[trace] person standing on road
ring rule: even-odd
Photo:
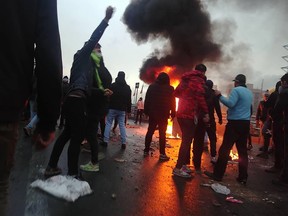
[[[114,120],[117,119],[119,125],[121,140],[121,149],[126,149],[126,135],[125,120],[126,112],[130,114],[131,112],[131,91],[130,86],[126,84],[125,78],[125,74],[123,71],[119,71],[116,79],[114,83],[112,83],[110,88],[113,93],[110,97],[108,114],[107,115],[105,130],[104,135],[104,141],[100,144],[106,148],[110,137],[110,131]]]
[[[144,103],[142,97],[140,97],[137,103],[137,110],[135,124],[137,124],[139,118],[139,123],[141,126],[142,121],[142,117],[144,110]]]
[[[239,162],[238,166],[239,170],[239,174],[237,178],[237,181],[242,184],[246,184],[248,176],[247,170],[248,168],[247,140],[249,135],[252,100],[253,96],[251,91],[246,87],[246,76],[242,74],[238,74],[233,81],[234,81],[234,87],[231,92],[228,98],[222,96],[220,91],[215,90],[215,94],[224,105],[228,107],[227,116],[227,122],[225,130],[222,144],[219,151],[218,159],[214,167],[214,172],[205,171],[204,174],[213,179],[217,181],[221,181],[224,175],[229,157],[230,152],[235,142],[239,157]]]
[[[87,116],[86,117],[87,107],[87,98],[91,95],[93,86],[94,78],[98,79],[99,77],[95,70],[94,65],[95,64],[91,54],[97,47],[98,42],[102,36],[113,14],[114,9],[110,6],[106,9],[106,13],[105,17],[94,31],[89,39],[79,51],[74,55],[74,59],[71,70],[70,77],[70,88],[64,103],[66,123],[62,132],[56,141],[53,148],[48,165],[44,174],[47,177],[60,174],[62,171],[57,165],[61,154],[66,143],[70,140],[70,143],[68,149],[68,175],[78,177],[78,164],[80,149],[80,145],[85,136]],[[110,89],[102,89],[102,94],[107,96],[111,94]]]
[[[175,89],[170,85],[170,79],[167,73],[161,72],[156,79],[154,83],[149,86],[146,94],[144,106],[144,112],[149,118],[149,123],[147,132],[145,138],[145,143],[144,156],[148,156],[149,154],[152,137],[158,125],[159,131],[159,148],[160,152],[159,161],[166,161],[170,159],[165,153],[166,137],[166,133],[169,116],[173,119],[175,116],[175,111],[176,103],[175,98],[173,94]]]
[[[181,145],[179,150],[177,162],[175,167],[172,173],[177,176],[185,178],[192,178],[191,174],[192,170],[186,166],[187,160],[187,156],[189,153],[193,139],[195,135],[195,131],[198,123],[198,119],[203,122],[203,125],[209,121],[208,109],[207,104],[205,98],[205,87],[204,87],[206,78],[205,75],[206,69],[206,65],[200,64],[195,66],[195,70],[185,73],[181,78],[180,83],[175,90],[175,97],[179,98],[178,106],[178,110],[176,114],[177,119],[182,133],[182,138]],[[196,150],[198,154],[197,159],[201,158],[201,146]],[[204,135],[203,137],[203,143],[204,141]],[[194,151],[194,147],[193,145],[193,153]],[[199,160],[197,164],[200,164]],[[195,167],[198,169],[201,167]],[[203,150],[203,144],[202,147]]]
[[[37,1],[4,1],[1,3],[0,14],[1,33],[0,68],[0,141],[0,216],[6,215],[6,210],[8,190],[9,177],[14,161],[15,148],[18,140],[18,126],[25,104],[32,92],[33,86],[33,78],[36,77],[37,83],[37,107],[39,120],[33,135],[36,147],[41,148],[47,147],[53,140],[55,136],[55,129],[60,110],[62,68],[61,45],[58,25],[57,10],[57,0],[52,0],[46,1],[41,0]],[[34,62],[35,60],[36,66],[34,71]]]

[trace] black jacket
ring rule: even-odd
[[[215,96],[215,91],[212,89],[208,87],[207,86],[206,93],[206,100],[208,108],[209,117],[210,123],[215,122],[214,111],[216,111],[216,113],[220,122],[222,122],[222,115],[221,111],[220,104],[219,100],[217,96]]]
[[[144,113],[150,117],[158,119],[162,119],[163,118],[168,119],[171,114],[171,117],[175,117],[175,110],[176,104],[174,94],[174,89],[170,84],[170,80],[168,76],[163,73],[158,76],[155,82],[150,85],[146,93],[144,105]]]
[[[14,122],[18,121],[22,112],[25,103],[32,91],[32,83],[34,60],[36,61],[35,75],[37,80],[37,91],[38,113],[39,121],[37,126],[38,130],[46,130],[53,131],[59,116],[61,99],[62,68],[61,49],[57,13],[57,0],[16,0],[10,1],[2,1],[0,9],[0,26],[1,24],[0,56],[0,122]]]
[[[123,79],[118,79],[118,76],[113,84],[112,82],[112,84],[110,88],[113,92],[113,93],[110,98],[109,107],[109,109],[113,109],[123,111],[130,113],[131,113],[131,90],[129,85],[127,85],[125,80]]]

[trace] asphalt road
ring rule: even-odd
[[[231,195],[236,199],[244,202],[240,204],[226,201],[227,196],[215,192],[210,188],[202,185],[215,183],[205,176],[194,172],[192,179],[186,180],[172,175],[172,170],[176,163],[178,151],[181,140],[177,139],[168,139],[167,154],[172,157],[168,162],[158,162],[159,153],[157,147],[158,143],[157,132],[154,136],[152,145],[155,150],[154,154],[146,158],[143,157],[144,139],[148,124],[136,125],[129,119],[127,129],[127,137],[128,143],[125,151],[121,150],[119,138],[114,136],[106,149],[101,149],[105,154],[105,158],[100,161],[100,172],[94,173],[83,173],[83,178],[89,183],[93,193],[87,196],[81,197],[74,202],[68,202],[50,195],[38,189],[31,188],[30,183],[37,179],[43,179],[43,173],[48,161],[53,144],[46,149],[40,152],[35,151],[30,139],[21,132],[16,152],[16,162],[10,180],[8,216],[15,216],[91,216],[144,216],[149,215],[158,216],[190,216],[239,215],[243,216],[288,215],[288,188],[272,185],[271,180],[277,177],[277,174],[269,174],[263,171],[273,164],[273,155],[268,159],[262,159],[255,156],[258,152],[259,145],[254,138],[254,147],[249,153],[249,177],[247,187],[236,183],[237,171],[237,164],[229,164],[224,178],[221,183],[231,190]],[[210,163],[209,152],[204,152],[202,170],[213,170]],[[58,164],[63,170],[64,175],[67,171],[67,161],[66,154],[66,147]],[[90,158],[90,153],[82,152],[80,156],[80,164],[88,162]],[[223,126],[218,133],[219,141],[217,145],[221,144]]]

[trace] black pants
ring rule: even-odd
[[[275,150],[275,154],[274,156],[275,160],[274,167],[279,169],[283,167],[284,153],[284,136],[283,125],[281,122],[273,121],[272,126],[272,137],[274,145]]]
[[[166,137],[166,133],[167,125],[168,123],[166,118],[157,118],[149,117],[149,123],[148,130],[145,137],[145,147],[144,151],[147,152],[149,152],[150,146],[152,139],[152,137],[156,129],[156,128],[158,124],[159,134],[159,146],[160,154],[165,154]]]
[[[86,101],[84,98],[74,97],[70,97],[68,96],[65,101],[65,111],[66,123],[63,131],[58,138],[55,143],[50,157],[49,166],[53,168],[57,167],[58,162],[61,154],[66,143],[70,140],[70,144],[68,150],[68,175],[78,175],[78,164],[80,149],[80,144],[84,138],[86,126]]]
[[[249,133],[250,121],[246,120],[228,120],[225,130],[222,144],[219,150],[218,159],[214,167],[214,173],[215,177],[222,179],[224,175],[229,158],[230,151],[236,142],[236,147],[238,152],[239,158],[238,168],[239,170],[239,179],[247,179],[248,175],[247,171],[248,167],[247,141]]]
[[[287,183],[288,183],[288,127],[287,122],[285,126],[284,124],[284,160],[283,167],[280,177],[280,179]]]
[[[142,109],[138,109],[137,111],[135,123],[137,123],[138,121],[139,118],[139,123],[141,124],[142,120],[143,111],[145,110]]]
[[[212,121],[206,129],[206,131],[208,135],[210,143],[210,153],[211,157],[216,157],[217,152],[216,149],[217,136],[216,135],[216,122],[214,121]]]
[[[176,167],[180,169],[183,165],[187,164],[187,155],[189,155],[193,138],[195,133],[196,125],[193,119],[191,119],[177,118],[182,134],[182,139],[179,151],[178,156]],[[202,150],[203,152],[203,148],[202,146]]]
[[[100,122],[101,117],[97,117],[91,118],[88,116],[87,120],[86,137],[89,144],[91,148],[91,162],[94,164],[98,163],[98,151],[99,153],[98,145],[98,141],[97,136],[98,126]]]

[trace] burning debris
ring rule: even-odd
[[[163,48],[155,50],[146,60],[143,64],[140,70],[140,79],[147,83],[152,83],[156,78],[159,72],[163,71],[167,65],[172,71],[168,73],[173,75],[178,80],[182,73],[192,69],[198,63],[204,61],[217,61],[221,55],[221,47],[213,41],[211,30],[211,24],[209,15],[199,0],[133,0],[126,9],[124,14],[123,19],[129,30],[138,43],[143,43],[149,40],[161,39],[164,44]]]

